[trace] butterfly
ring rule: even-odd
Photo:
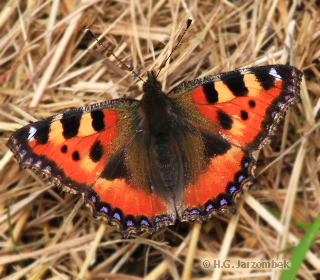
[[[31,168],[47,178],[64,191],[82,194],[86,203],[91,209],[95,217],[104,219],[110,224],[118,227],[124,237],[143,231],[154,233],[160,228],[175,224],[178,217],[180,221],[207,220],[214,214],[225,212],[234,214],[236,210],[236,202],[243,189],[253,183],[256,161],[254,157],[254,151],[261,149],[271,138],[279,122],[290,105],[300,102],[300,88],[302,72],[293,67],[284,65],[266,66],[241,69],[182,83],[165,95],[153,72],[149,72],[143,87],[144,93],[141,101],[125,98],[108,101],[75,109],[25,126],[14,133],[9,139],[7,144],[19,162],[21,168]]]

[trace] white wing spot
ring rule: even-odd
[[[31,141],[35,140],[34,137],[34,136],[37,131],[37,129],[35,127],[31,126],[30,126],[29,130],[29,134],[27,140],[29,141],[33,140]]]
[[[240,68],[239,71],[241,74],[242,75],[248,74],[250,71],[248,68]]]
[[[281,80],[281,77],[277,72],[275,68],[271,68],[271,70],[269,72],[270,75],[274,76],[277,80]]]
[[[61,114],[58,114],[55,116],[54,117],[55,120],[59,120],[62,119],[63,115],[63,113],[59,113]]]

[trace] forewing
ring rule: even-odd
[[[188,103],[193,104],[202,118],[194,118],[190,115],[189,120],[197,126],[210,127],[211,130],[236,146],[247,149],[259,149],[269,140],[281,119],[290,105],[300,102],[300,85],[302,77],[302,73],[296,68],[284,65],[273,65],[269,66],[246,68],[184,83],[172,90],[168,95],[179,103]]]

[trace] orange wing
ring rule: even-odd
[[[139,101],[127,99],[120,99],[75,109],[28,125],[15,132],[8,141],[7,145],[13,152],[20,163],[21,168],[32,168],[66,191],[83,194],[87,205],[91,207],[95,216],[105,219],[110,223],[118,226],[124,237],[133,232],[146,231],[153,232],[160,227],[174,223],[176,214],[171,200],[160,193],[153,192],[148,186],[133,186],[125,162],[126,148],[135,137],[135,123],[139,117],[138,107]]]
[[[206,220],[213,214],[219,212],[235,213],[237,199],[243,188],[253,183],[253,173],[256,163],[251,151],[260,149],[269,140],[281,119],[290,105],[300,102],[300,85],[303,74],[295,68],[284,65],[272,65],[233,71],[181,84],[167,95],[182,107],[181,116],[200,131],[205,148],[204,165],[199,175],[185,185],[181,196],[176,202],[178,215],[182,221],[186,221],[195,219]]]
[[[170,92],[168,96],[179,102],[188,102],[194,105],[205,120],[201,123],[192,121],[197,126],[202,125],[205,121],[210,125],[210,129],[234,145],[242,148],[256,150],[261,148],[271,137],[277,125],[289,106],[301,101],[299,96],[302,73],[296,68],[284,65],[272,65],[268,66],[241,69],[181,84]]]

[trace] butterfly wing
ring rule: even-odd
[[[269,140],[281,119],[289,106],[300,101],[300,85],[303,73],[293,67],[282,65],[267,66],[241,69],[236,71],[224,73],[181,84],[172,90],[168,95],[175,103],[179,104],[181,117],[201,133],[201,142],[204,147],[203,164],[201,172],[184,185],[180,200],[176,201],[177,211],[182,221],[197,219],[206,220],[215,212],[227,212],[234,213],[236,208],[235,203],[243,188],[253,182],[253,173],[256,163],[252,155],[252,151],[260,149]]]
[[[66,191],[83,194],[86,204],[90,206],[95,216],[107,220],[110,224],[117,225],[125,237],[134,232],[144,231],[153,232],[158,228],[175,222],[175,212],[172,200],[161,191],[152,191],[150,185],[146,184],[137,185],[132,183],[132,165],[128,172],[128,155],[132,148],[132,144],[140,140],[135,128],[139,120],[139,101],[128,99],[118,99],[72,110],[28,125],[15,132],[10,138],[7,144],[19,161],[21,168],[32,168]]]
[[[238,70],[204,78],[181,84],[167,95],[175,100],[185,102],[187,98],[196,107],[198,111],[210,124],[213,131],[234,145],[242,148],[256,150],[261,148],[271,137],[280,120],[285,114],[287,108],[291,105],[301,101],[299,96],[302,73],[296,68],[284,65],[273,65],[267,66],[240,69]]]

